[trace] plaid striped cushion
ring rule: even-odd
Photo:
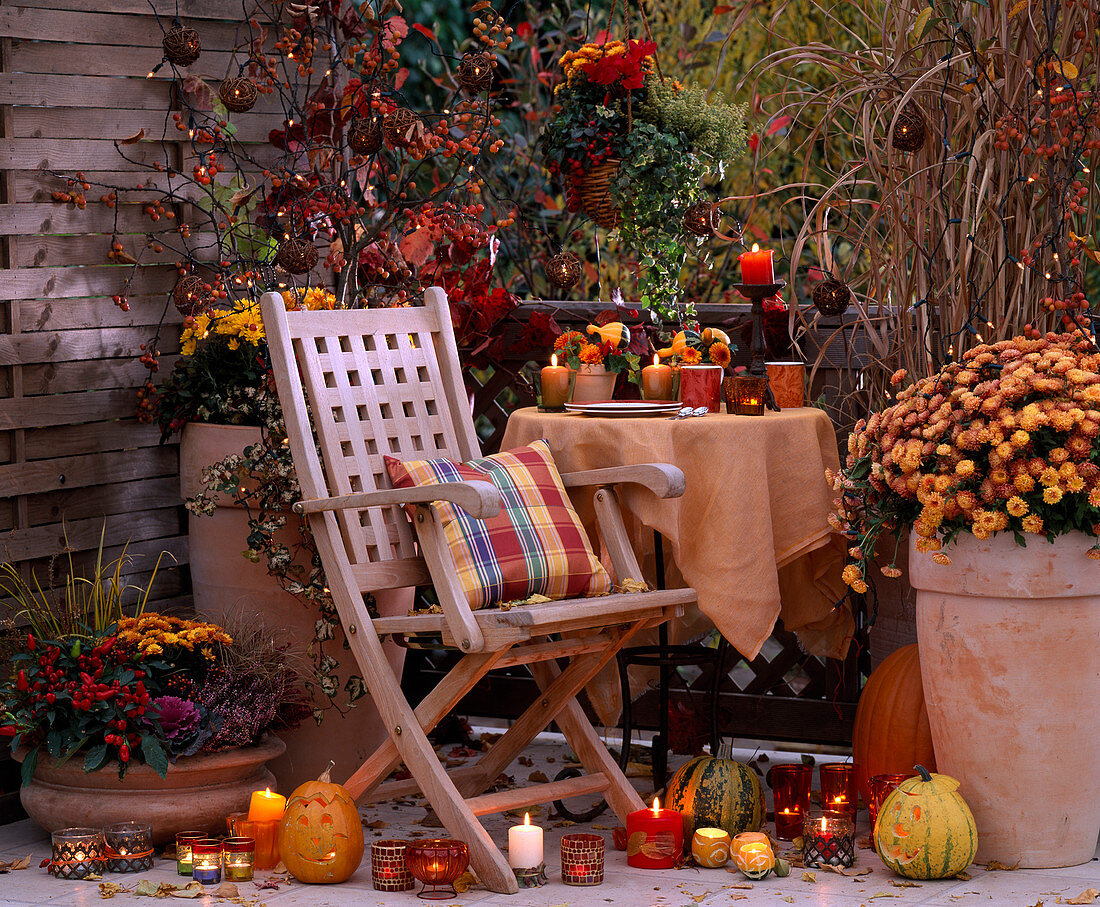
[[[487,520],[477,520],[445,501],[431,504],[441,520],[466,598],[472,610],[525,598],[537,593],[555,599],[604,594],[611,590],[611,580],[593,551],[581,523],[568,498],[546,442],[541,440],[524,447],[460,464],[446,458],[405,462],[386,456],[385,464],[396,489],[462,480],[491,481],[500,491],[504,501],[500,514]]]

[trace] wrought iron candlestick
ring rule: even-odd
[[[783,280],[770,284],[741,284],[733,286],[741,295],[751,300],[751,330],[749,375],[764,378],[766,384],[765,405],[771,410],[779,412],[780,408],[777,404],[767,379],[766,358],[766,344],[764,334],[763,318],[764,314],[763,301],[778,294],[787,283]]]

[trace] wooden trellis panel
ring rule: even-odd
[[[169,241],[159,256],[147,248],[147,231],[175,229],[176,220],[149,221],[136,197],[116,212],[97,202],[104,190],[92,186],[86,211],[52,200],[65,182],[50,173],[83,171],[91,181],[131,187],[153,175],[123,158],[113,142],[144,130],[146,139],[123,149],[131,159],[190,169],[187,150],[170,117],[179,100],[167,65],[151,78],[146,75],[162,60],[162,27],[152,10],[170,17],[176,12],[202,36],[203,55],[189,72],[216,81],[235,69],[232,50],[240,41],[242,6],[237,0],[13,0],[0,0],[0,315],[0,558],[45,577],[45,564],[67,541],[83,564],[97,544],[105,517],[108,556],[117,556],[128,541],[135,560],[130,580],[142,582],[162,549],[176,560],[158,576],[153,597],[163,606],[190,603],[185,514],[180,503],[177,445],[160,446],[157,429],[137,423],[135,393],[147,374],[136,358],[154,332],[177,276]],[[265,143],[268,131],[281,121],[270,98],[262,98],[254,113],[233,116],[242,142]],[[107,260],[113,234],[140,263],[130,289],[130,312],[122,312],[109,298],[122,289],[129,268]],[[178,345],[178,314],[169,305],[169,327],[162,340],[162,375],[171,368]]]

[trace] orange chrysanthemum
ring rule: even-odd
[[[702,360],[702,355],[700,351],[692,347],[686,347],[682,353],[681,357],[683,364],[690,365],[699,364]]]
[[[724,368],[730,364],[732,357],[731,352],[727,344],[717,341],[710,346],[708,354],[711,362]]]
[[[584,340],[584,335],[578,331],[568,331],[561,334],[555,339],[554,346],[554,350],[560,350],[568,345],[578,339]]]
[[[582,363],[589,364],[601,364],[604,360],[603,353],[599,345],[595,344],[586,344],[579,349],[578,357]]]

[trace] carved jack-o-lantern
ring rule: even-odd
[[[364,852],[364,839],[361,820],[353,798],[345,788],[330,781],[331,762],[328,769],[315,781],[307,782],[298,787],[289,798],[279,833],[279,852],[286,867],[297,880],[307,883],[339,883],[348,879],[359,866]]]
[[[878,852],[884,863],[895,872],[907,878],[926,880],[953,877],[966,868],[974,857],[977,847],[977,830],[973,815],[962,797],[957,792],[959,781],[946,775],[929,773],[924,767],[916,765],[919,776],[904,781],[888,796],[880,808],[873,833]]]

